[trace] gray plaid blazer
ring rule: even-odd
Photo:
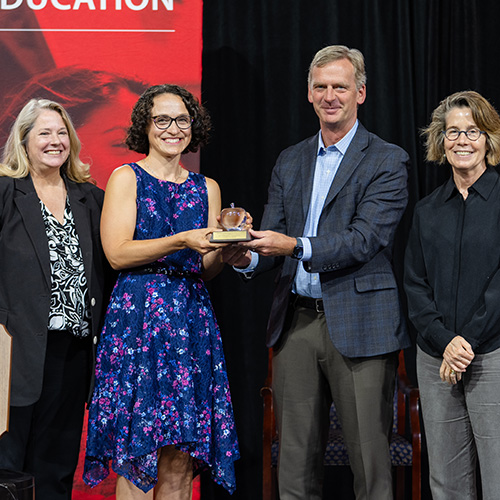
[[[377,137],[360,125],[341,163],[328,195],[319,221],[317,236],[311,239],[312,259],[305,264],[306,271],[319,273],[327,323],[331,339],[336,348],[347,357],[375,356],[408,347],[410,341],[401,307],[398,289],[391,264],[394,235],[407,203],[407,172],[410,159],[404,150]],[[317,134],[281,152],[273,171],[261,226],[261,230],[274,230],[294,237],[302,236],[310,203],[318,140]],[[282,266],[277,282],[268,325],[267,344],[273,347],[282,333],[298,262],[288,257],[275,258],[260,258],[255,275],[278,265]]]

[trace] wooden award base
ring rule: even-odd
[[[6,432],[8,431],[9,417],[10,393],[10,380],[11,366],[12,344],[12,338],[5,328],[4,325],[0,324],[0,437]]]

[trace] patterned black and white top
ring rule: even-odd
[[[42,215],[48,240],[50,260],[52,285],[48,329],[59,331],[67,330],[77,337],[87,337],[90,333],[90,319],[88,303],[88,290],[84,267],[83,259],[75,224],[68,197],[67,196],[64,214],[64,224],[60,223],[55,216],[51,214],[45,205],[40,201]]]

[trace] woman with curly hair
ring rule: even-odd
[[[216,228],[221,205],[219,187],[215,181],[184,169],[180,163],[181,154],[196,150],[207,141],[210,124],[208,113],[188,91],[175,85],[156,85],[145,91],[135,105],[126,142],[130,149],[146,155],[141,161],[124,165],[113,172],[107,185],[101,225],[103,247],[112,266],[120,272],[108,309],[97,356],[96,387],[90,409],[84,480],[93,486],[108,475],[109,461],[117,475],[117,499],[190,499],[193,472],[209,469],[214,479],[232,493],[235,485],[233,461],[239,456],[230,395],[220,333],[203,280],[218,273],[222,266],[219,244],[211,243],[208,238]]]

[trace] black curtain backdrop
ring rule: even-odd
[[[365,55],[368,78],[366,100],[359,112],[360,120],[369,130],[407,150],[413,160],[410,175],[410,206],[402,222],[395,250],[395,267],[399,276],[413,204],[448,178],[449,168],[425,163],[419,130],[429,122],[431,112],[444,97],[458,90],[473,89],[482,93],[499,109],[500,103],[498,26],[500,19],[500,1],[489,0],[206,0],[204,6],[202,99],[213,117],[214,127],[211,143],[201,153],[201,172],[219,181],[224,207],[233,202],[253,213],[255,228],[259,227],[272,168],[280,150],[318,132],[318,120],[307,98],[307,69],[315,52],[326,45],[341,44],[360,49]],[[267,350],[264,345],[265,329],[272,295],[274,275],[263,276],[247,284],[242,282],[231,269],[225,269],[210,285],[213,301],[222,331],[242,456],[237,465],[237,490],[232,498],[254,500],[261,498],[261,437],[262,407],[259,392],[267,373]],[[203,500],[230,498],[223,490],[203,477]],[[340,493],[334,480],[328,498],[351,499],[348,493]],[[407,356],[410,367],[415,366],[411,351]],[[431,498],[425,489],[423,498]]]

